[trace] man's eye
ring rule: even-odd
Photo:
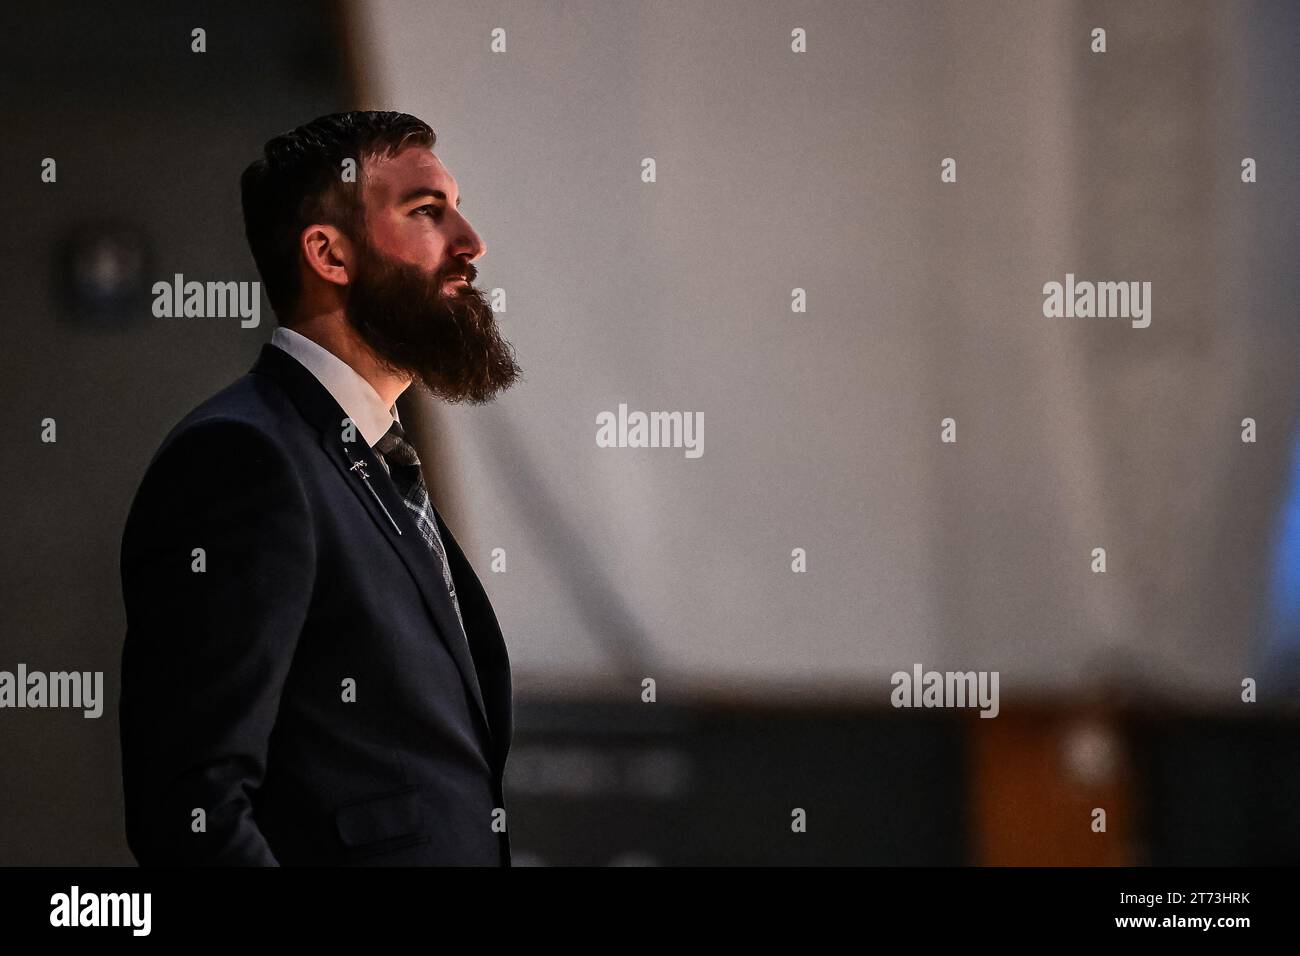
[[[436,207],[431,204],[426,204],[425,206],[421,206],[414,210],[414,214],[427,213],[431,215],[436,211]]]

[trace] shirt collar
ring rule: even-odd
[[[385,408],[383,401],[370,383],[343,360],[302,334],[282,326],[274,330],[270,345],[280,348],[294,358],[317,378],[353,422],[369,446],[373,448],[399,418],[396,405]]]

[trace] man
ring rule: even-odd
[[[471,284],[486,246],[461,214],[458,185],[433,152],[434,131],[410,114],[354,112],[323,117],[270,141],[241,181],[246,236],[280,325],[248,374],[191,411],[166,438],[147,470],[127,519],[120,560],[128,627],[123,655],[120,714],[127,842],[140,864],[221,864],[510,865],[501,777],[513,731],[508,654],[489,600],[455,539],[429,500],[418,458],[403,432],[394,402],[412,381],[446,402],[484,403],[520,375],[484,294]]]

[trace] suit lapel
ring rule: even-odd
[[[467,625],[476,672],[487,684],[488,715],[499,767],[503,764],[509,749],[513,732],[512,693],[508,653],[494,610],[476,574],[451,531],[434,506],[434,512]],[[480,625],[482,629],[473,629],[474,624]]]
[[[490,732],[490,723],[476,670],[435,556],[420,535],[412,517],[388,476],[364,441],[353,442],[355,449],[350,448],[337,436],[322,434],[322,447],[390,543],[402,558],[418,587],[443,639],[476,703],[479,714]]]
[[[362,438],[348,443],[343,440],[344,411],[320,382],[292,356],[267,343],[252,371],[272,376],[283,386],[306,419],[319,430],[322,450],[403,561],[416,584],[444,642],[476,704],[477,712],[491,741],[493,733],[474,663],[445,586],[437,558],[421,537],[413,519],[384,468]],[[452,566],[453,579],[460,580]]]

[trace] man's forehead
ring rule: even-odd
[[[458,195],[455,180],[433,151],[423,147],[409,147],[392,156],[378,156],[368,164],[364,187],[378,201],[395,201],[403,195],[419,187],[442,191],[453,197]]]

